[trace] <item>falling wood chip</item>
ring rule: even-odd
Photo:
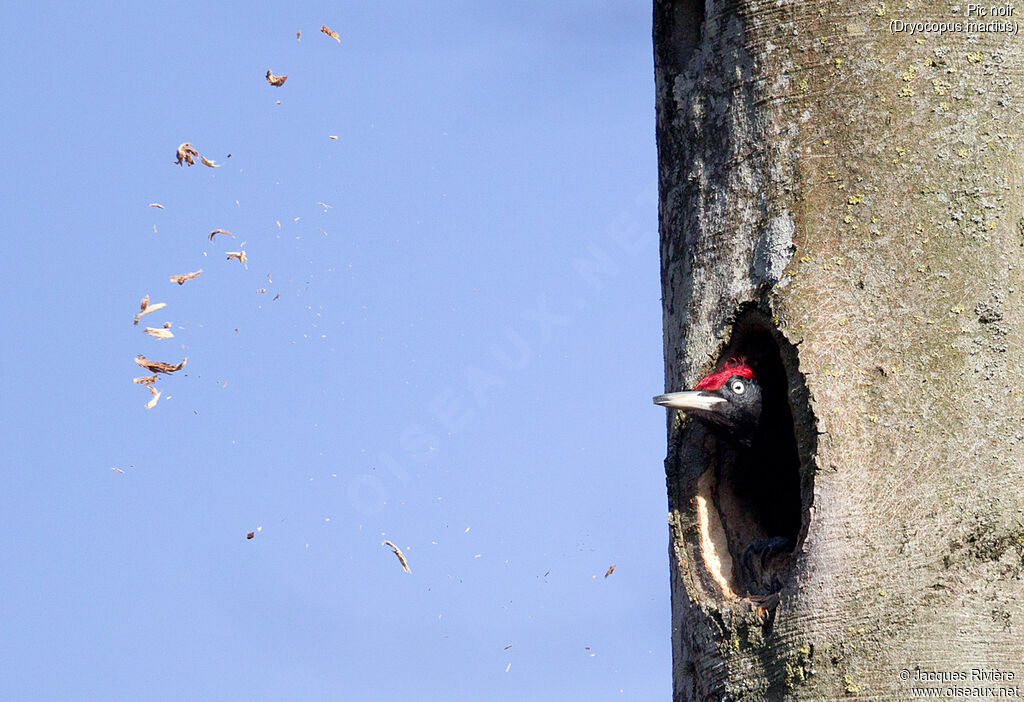
[[[145,407],[147,410],[155,407],[162,393],[153,385],[148,385],[148,390],[149,389],[153,396],[150,401],[146,403]]]
[[[201,157],[201,161],[203,165],[208,167],[215,168],[221,167],[213,161],[208,159],[205,157]]]
[[[116,467],[112,467],[111,470],[114,471],[124,474],[126,472],[125,471],[121,469]]]
[[[255,535],[255,532],[251,531],[246,534],[246,539],[253,539]]]
[[[169,277],[170,281],[178,284],[183,285],[187,281],[193,279],[197,277],[203,272],[201,268],[197,271],[192,272],[185,274],[177,275],[173,275]]]
[[[159,203],[151,203],[147,205],[149,206],[148,207],[154,208],[165,209],[163,205]]]
[[[241,263],[245,264],[247,261],[246,253],[243,249],[242,251],[232,252],[226,252],[227,259],[229,260],[233,258],[238,259]]]
[[[229,236],[234,237],[233,233],[226,230],[220,229],[214,229],[209,235],[209,240],[212,242],[216,234],[223,234]]]
[[[147,295],[140,301],[140,307],[141,311],[134,317],[133,325],[137,325],[142,316],[163,308],[167,303],[157,303],[150,305],[149,302],[149,296]]]
[[[513,647],[513,644],[508,644],[510,645],[505,646],[503,650],[507,650]]]
[[[135,361],[138,365],[145,368],[153,373],[171,373],[179,370],[185,366],[187,361],[187,357],[183,358],[182,362],[175,364],[170,364],[158,361],[153,361],[146,358],[141,354],[137,354]]]
[[[323,202],[317,202],[317,204],[325,208],[325,210],[330,209],[333,207]]]
[[[177,159],[176,163],[180,166],[184,164],[190,166],[194,165],[194,157],[199,155],[196,149],[193,148],[190,143],[186,142],[181,144],[177,149]]]
[[[153,337],[160,339],[166,339],[173,338],[174,336],[170,329],[164,328],[157,328],[145,327],[143,332]]]
[[[297,31],[296,35],[297,41],[301,41],[301,30],[299,31]]]
[[[269,68],[266,74],[266,79],[272,86],[279,87],[284,84],[287,78],[287,74],[283,75],[275,76]]]
[[[400,549],[390,541],[385,540],[382,544],[391,548],[398,559],[402,567],[406,573],[411,573],[411,571],[404,555]]]
[[[135,384],[150,385],[156,382],[157,378],[156,374],[148,376],[143,376],[134,378],[132,382]]]
[[[337,32],[332,30],[328,27],[326,25],[322,25],[320,29],[321,32],[331,37],[340,43],[340,38]]]
[[[335,135],[329,135],[329,137],[328,138],[332,140],[336,140],[339,138]]]
[[[614,564],[609,567],[604,575],[604,579],[605,578],[609,577],[615,570],[616,566]]]
[[[274,302],[280,298],[280,293],[277,293],[273,299]]]

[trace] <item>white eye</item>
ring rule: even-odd
[[[745,384],[742,380],[736,379],[731,382],[730,388],[734,394],[740,395],[745,392]]]

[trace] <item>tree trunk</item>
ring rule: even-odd
[[[751,498],[735,451],[683,414],[669,412],[668,478],[675,700],[913,698],[912,688],[938,687],[937,696],[986,695],[948,688],[1007,688],[1024,697],[1024,381],[1021,334],[1024,324],[1024,203],[1021,195],[1024,43],[992,23],[1023,19],[965,3],[753,0],[655,0],[654,28],[666,389],[685,389],[731,354],[752,357],[787,398],[778,413],[797,450],[791,462],[759,457],[776,481]],[[767,596],[741,567],[743,544],[768,530],[758,511],[784,502],[798,506],[797,546],[778,569],[779,597]],[[898,23],[933,22],[913,33]]]

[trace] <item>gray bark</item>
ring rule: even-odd
[[[743,345],[770,343],[781,361],[800,455],[801,531],[777,604],[748,596],[742,579],[728,568],[741,518],[720,487],[729,469],[729,452],[698,424],[670,412],[667,475],[670,516],[674,699],[910,699],[919,671],[956,673],[982,669],[1015,673],[1015,681],[960,681],[935,685],[1024,687],[1024,381],[1021,337],[1024,308],[1023,86],[1024,46],[1019,38],[966,26],[968,3],[749,0],[655,1],[654,28],[666,389],[685,389]],[[920,34],[889,31],[892,21],[962,22],[961,31]]]

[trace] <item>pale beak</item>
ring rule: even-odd
[[[702,391],[685,391],[654,396],[653,403],[672,409],[687,410],[700,410],[710,412],[715,411],[720,404],[728,402],[723,397]]]

